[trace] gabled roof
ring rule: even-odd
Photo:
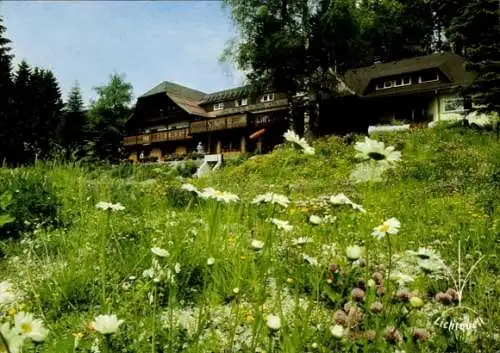
[[[177,96],[181,96],[193,101],[201,101],[206,94],[206,93],[183,86],[172,82],[167,81],[163,81],[163,82],[159,84],[152,89],[147,92],[139,97],[140,98],[155,95],[160,93],[164,93],[173,94]]]
[[[450,53],[445,53],[441,54],[433,54],[425,56],[421,56],[403,60],[380,64],[349,70],[344,75],[344,82],[359,95],[364,95],[371,81],[376,79],[398,75],[406,73],[411,73],[433,68],[439,69],[445,74],[452,84],[465,84],[471,82],[474,78],[474,74],[465,70],[465,59],[456,54]],[[397,90],[405,89],[405,87],[401,87]]]
[[[245,97],[249,95],[251,91],[250,86],[242,86],[230,89],[228,89],[208,94],[207,93],[199,104],[207,104],[212,103]]]

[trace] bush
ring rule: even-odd
[[[176,169],[180,176],[185,178],[190,177],[197,171],[198,167],[193,161],[187,161],[182,164],[178,166],[177,167]]]
[[[61,206],[61,202],[58,198],[53,185],[47,177],[39,173],[32,173],[13,171],[12,173],[0,175],[0,194],[9,193],[13,196],[5,210],[9,215],[15,218],[15,220],[3,226],[0,230],[0,239],[11,236],[15,236],[23,232],[34,230],[38,226],[56,226],[60,224],[59,215],[59,210]]]

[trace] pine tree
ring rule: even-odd
[[[9,134],[9,127],[11,123],[10,117],[12,98],[12,88],[13,84],[12,79],[12,56],[10,53],[10,48],[8,45],[12,42],[3,35],[6,29],[2,24],[2,18],[0,18],[0,164],[7,160],[9,148],[8,142],[10,137]]]
[[[63,103],[59,86],[55,77],[51,71],[38,68],[35,68],[31,77],[30,83],[33,94],[33,98],[32,102],[34,111],[32,115],[32,119],[29,123],[33,144],[42,157],[47,158],[54,148],[58,147],[58,142],[57,128],[61,123]]]
[[[71,89],[69,93],[68,100],[65,107],[61,123],[58,128],[59,141],[66,151],[66,158],[69,159],[72,155],[77,158],[82,157],[83,147],[84,149],[85,129],[86,119],[83,100],[80,88],[77,82]]]
[[[9,150],[8,150],[10,162],[15,164],[26,163],[28,160],[28,152],[31,148],[33,140],[31,135],[30,122],[32,120],[33,108],[33,93],[31,83],[32,68],[23,60],[19,65],[15,74],[12,95],[12,107],[9,126],[8,127],[8,137]]]
[[[458,10],[458,15],[454,17],[447,32],[454,50],[465,56],[469,63],[467,69],[477,72],[477,77],[468,91],[472,93],[473,102],[481,108],[479,110],[500,113],[500,9],[496,0],[471,0]]]

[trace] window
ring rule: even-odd
[[[410,85],[412,81],[410,76],[404,76],[406,77],[401,77],[394,80],[394,86],[396,87]]]
[[[384,84],[384,88],[391,88],[393,84],[393,81],[385,81]]]
[[[419,77],[419,83],[421,83],[437,81],[439,80],[439,75],[437,71],[430,71],[422,73]]]
[[[383,83],[377,83],[375,87],[376,90],[380,90],[384,88]]]
[[[260,101],[263,102],[269,102],[274,100],[274,93],[269,94],[263,95]]]
[[[456,112],[460,112],[464,111],[464,99],[462,98],[448,98],[443,100],[444,111],[445,113]]]
[[[237,107],[244,106],[248,105],[248,99],[246,98],[241,98],[243,99],[239,99],[235,101],[235,106]]]
[[[218,103],[217,103],[213,105],[213,109],[214,111],[219,110],[225,109],[224,108],[224,103],[222,102]]]

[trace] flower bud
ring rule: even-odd
[[[354,288],[351,293],[352,299],[355,301],[359,301],[357,302],[364,301],[365,297],[365,294],[363,290],[359,288]]]
[[[423,307],[424,306],[424,302],[420,297],[414,296],[408,300],[412,308],[418,309]]]
[[[334,314],[334,321],[338,324],[345,326],[347,324],[348,318],[346,313],[342,310],[337,310]]]
[[[380,313],[382,311],[383,307],[382,303],[378,302],[376,302],[371,305],[370,310],[374,313]]]
[[[452,296],[446,293],[440,292],[436,294],[435,298],[438,303],[445,304],[450,304],[452,301]]]

